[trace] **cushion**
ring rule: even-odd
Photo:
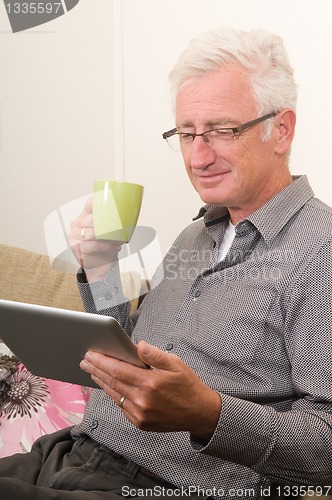
[[[68,426],[80,423],[84,414],[85,406],[92,389],[64,382],[47,379],[33,375],[23,364],[17,362],[15,369],[12,367],[12,363],[7,363],[7,369],[0,370],[0,458],[17,453],[25,453],[30,451],[33,442],[39,437],[45,434],[51,433]],[[3,359],[11,359],[12,354],[5,345],[0,343],[0,353]]]
[[[71,272],[59,272],[52,269],[50,263],[48,256],[9,246],[0,244],[0,298],[49,306],[74,310],[83,310],[82,304],[76,281],[75,273]]]

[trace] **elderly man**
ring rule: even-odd
[[[260,30],[247,33],[217,28],[191,42],[171,74],[176,110],[176,128],[162,134],[172,149],[181,151],[190,181],[205,204],[196,218],[179,236],[163,261],[164,279],[146,295],[138,311],[130,318],[129,305],[120,289],[116,258],[119,248],[95,240],[90,203],[73,223],[70,237],[75,254],[83,266],[77,277],[86,311],[115,316],[138,345],[139,356],[154,369],[143,369],[90,351],[80,365],[102,388],[92,393],[82,425],[40,439],[27,456],[9,458],[0,462],[0,486],[2,498],[31,499],[88,499],[126,497],[192,496],[202,498],[286,498],[311,494],[328,494],[331,486],[332,464],[332,440],[331,303],[332,291],[331,266],[332,210],[314,197],[306,177],[291,177],[288,162],[295,125],[296,90],[291,69],[280,38]]]

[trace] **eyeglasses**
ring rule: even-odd
[[[218,149],[218,145],[233,142],[237,139],[242,132],[264,121],[277,115],[279,112],[272,112],[263,116],[240,125],[236,127],[212,129],[199,134],[186,132],[177,132],[176,127],[162,134],[163,139],[165,139],[170,147],[174,151],[180,151],[191,147],[195,138],[201,136],[207,145],[212,149]]]

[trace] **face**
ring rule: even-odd
[[[205,204],[218,204],[228,207],[233,222],[235,223],[251,213],[264,203],[275,193],[282,182],[279,176],[285,174],[276,164],[274,130],[270,140],[261,142],[262,129],[260,124],[243,132],[234,142],[222,144],[217,151],[210,148],[202,137],[196,137],[191,146],[182,150],[185,165],[189,178]],[[201,133],[207,130],[220,127],[233,127],[258,117],[257,107],[250,92],[248,78],[244,70],[238,67],[231,67],[208,73],[184,87],[178,93],[176,105],[176,123],[178,130],[182,132]]]

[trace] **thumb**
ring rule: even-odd
[[[178,358],[173,355],[163,351],[156,347],[144,341],[140,341],[137,346],[139,356],[144,363],[154,368],[162,369],[163,370],[176,371],[175,363]]]

